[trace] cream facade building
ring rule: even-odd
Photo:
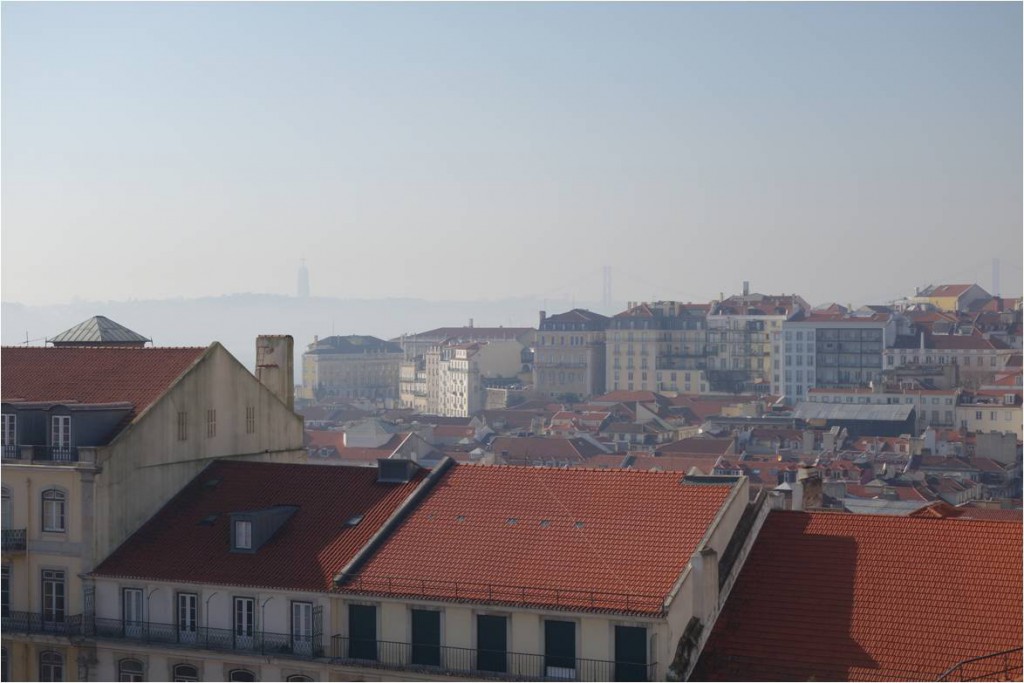
[[[661,301],[652,303],[630,303],[627,310],[613,317],[606,333],[606,390],[611,391],[665,391],[692,394],[706,393],[709,389],[706,367],[707,336],[706,321],[708,306],[670,301]]]
[[[495,382],[515,382],[524,370],[524,347],[518,340],[463,343],[449,343],[435,347],[426,355],[427,409],[428,414],[455,417],[469,417],[484,409],[486,402],[486,390],[489,384]]]
[[[574,309],[568,312],[551,316],[541,311],[534,361],[534,390],[552,396],[572,395],[579,400],[605,393],[605,365],[606,359],[605,338],[610,319],[605,316],[582,309]]]
[[[333,336],[322,339],[316,336],[303,355],[303,394],[305,398],[318,398],[363,399],[373,401],[395,400],[398,396],[401,363],[405,357],[399,345],[370,336],[351,335],[347,336]]]
[[[290,337],[264,337],[258,346],[258,357],[267,361],[262,384],[217,342],[205,348],[145,348],[135,345],[97,347],[80,338],[73,346],[4,348],[2,358],[3,466],[3,655],[5,680],[91,680],[95,652],[82,638],[95,605],[94,594],[80,578],[136,530],[212,459],[224,457],[257,460],[298,461],[302,456],[302,420],[289,408]]]
[[[749,505],[746,478],[709,478],[679,483],[676,473],[562,470],[453,465],[447,458],[429,474],[395,462],[392,469],[216,464],[189,485],[188,495],[155,518],[145,533],[161,543],[134,538],[92,574],[96,587],[95,639],[98,680],[112,680],[141,671],[142,680],[316,680],[568,679],[585,681],[686,679],[768,511],[763,499]],[[632,522],[614,511],[636,504],[653,517],[644,540],[624,531]],[[195,538],[195,568],[168,549],[189,533]],[[552,569],[541,583],[528,580],[534,552],[544,552]],[[554,501],[550,492],[578,492],[581,502]],[[449,549],[444,553],[409,552],[422,542]],[[341,484],[350,494],[341,502],[324,495]],[[309,563],[308,557],[328,552],[334,563]],[[209,524],[182,528],[179,520],[210,519]],[[610,581],[625,574],[632,580],[613,591]],[[453,517],[440,513],[456,501],[461,512]],[[494,575],[485,569],[500,560],[506,571]],[[278,498],[291,500],[291,509],[279,514]],[[451,543],[471,532],[474,543]],[[277,481],[276,495],[259,482]],[[463,562],[463,555],[476,556],[478,566]],[[587,543],[575,540],[590,525]],[[496,498],[492,488],[500,484],[506,493]],[[247,486],[260,493],[241,497]],[[680,510],[690,524],[679,526]]]

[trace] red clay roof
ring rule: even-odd
[[[731,486],[683,484],[678,473],[601,469],[564,469],[455,465],[342,590],[382,594],[417,595],[431,599],[456,599],[495,603],[512,603],[654,614],[661,614],[663,601],[731,491]]]
[[[929,288],[922,292],[921,296],[932,297],[942,297],[959,296],[967,292],[974,284],[946,284],[944,285],[936,285]]]
[[[201,473],[122,546],[95,570],[101,576],[322,591],[331,587],[333,577],[350,560],[426,475],[420,470],[410,484],[378,484],[376,468],[217,461]],[[252,554],[230,552],[230,513],[264,509],[277,505],[298,505],[298,509],[268,542]],[[356,526],[346,526],[346,521],[361,514],[365,517]],[[217,518],[208,526],[199,522],[213,513]],[[218,485],[208,489],[204,482],[219,479]]]
[[[707,644],[698,665],[697,680],[934,680],[960,660],[1020,647],[1022,640],[1021,523],[972,521],[831,513],[772,511],[768,517]]]
[[[191,366],[207,351],[206,347],[173,348],[165,347],[3,347],[0,365],[0,389],[4,401],[22,400],[34,402],[50,402],[73,401],[81,403],[104,403],[127,402],[134,406],[131,417],[135,417],[155,401]]]

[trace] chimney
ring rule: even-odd
[[[710,617],[718,607],[719,590],[718,581],[718,558],[717,553],[714,549],[706,547],[694,552],[690,560],[694,582],[693,589],[693,614],[704,623],[708,625]]]
[[[920,349],[921,351],[925,350],[925,336],[924,331],[920,331]]]
[[[474,324],[473,318],[470,318],[469,321],[468,327],[471,328],[473,328],[473,322]]]
[[[258,335],[256,342],[256,378],[275,395],[288,406],[289,410],[294,410],[294,391],[293,350],[294,342],[291,335]]]
[[[749,281],[743,281],[743,296],[748,296],[749,294]]]
[[[540,313],[540,323],[543,324],[543,323],[546,319],[546,311],[541,310]]]

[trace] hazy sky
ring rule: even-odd
[[[991,260],[1000,257],[1003,294],[1022,293],[1022,4],[761,4],[302,4],[4,3],[2,9],[2,299],[37,304],[71,300],[188,297],[237,292],[294,293],[299,258],[308,259],[314,296],[410,296],[434,299],[564,295],[600,299],[602,265],[612,265],[614,297],[703,299],[738,290],[743,279],[763,293],[799,292],[813,303],[882,301],[935,281],[991,281]]]

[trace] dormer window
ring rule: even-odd
[[[234,548],[240,550],[252,550],[252,522],[245,520],[236,520],[234,523]]]

